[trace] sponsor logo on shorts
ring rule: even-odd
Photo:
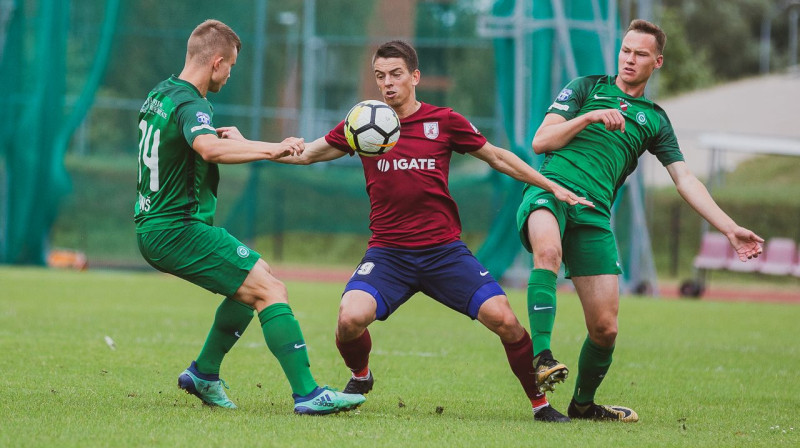
[[[548,203],[550,201],[547,199],[542,198],[535,201],[536,206],[537,205],[543,205]]]
[[[647,120],[644,112],[640,112],[636,114],[636,120],[641,124],[645,124]]]
[[[237,255],[241,257],[242,258],[246,258],[250,255],[250,250],[245,246],[242,245],[237,248]]]
[[[374,269],[375,265],[373,262],[366,262],[359,265],[359,266],[356,271],[356,274],[363,275],[368,275]]]

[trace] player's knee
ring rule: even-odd
[[[343,302],[340,306],[337,327],[337,334],[344,336],[344,339],[347,340],[346,336],[355,334],[356,335],[360,334],[367,327],[371,320],[367,311],[361,307]]]
[[[535,267],[541,269],[547,269],[557,271],[560,267],[562,259],[561,251],[558,247],[547,245],[534,248],[534,253],[533,258]]]
[[[615,343],[618,332],[618,328],[616,320],[606,320],[593,325],[590,331],[590,336],[592,340],[602,347],[612,347]]]
[[[288,303],[288,292],[284,283],[277,279],[269,275],[264,281],[260,283],[254,295],[255,297],[255,303],[254,307],[257,309],[262,309],[273,304],[280,303]]]
[[[499,317],[494,331],[504,342],[515,342],[519,340],[524,333],[524,330],[516,317],[512,312]]]
[[[484,324],[489,329],[495,333],[504,341],[518,340],[522,336],[523,328],[511,309],[506,296],[497,296],[483,303],[478,314],[478,320]]]
[[[269,283],[267,295],[273,298],[273,301],[277,302],[288,303],[288,291],[284,283],[276,278],[272,277]]]

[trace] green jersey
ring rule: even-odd
[[[192,84],[173,76],[159,84],[150,92],[140,111],[139,118],[138,197],[135,205],[134,220],[136,224],[137,233],[174,228],[200,222],[212,225],[216,207],[219,173],[217,165],[205,161],[191,146],[196,137],[203,134],[217,134],[212,124],[213,109],[211,105]]]
[[[665,112],[657,105],[643,96],[636,98],[627,95],[615,85],[615,76],[600,75],[576,78],[561,91],[547,112],[559,114],[568,120],[594,110],[614,108],[620,110],[625,119],[625,132],[606,130],[602,122],[590,124],[561,149],[548,152],[539,172],[546,176],[585,189],[599,205],[610,207],[614,200],[617,191],[638,165],[638,159],[646,150],[655,155],[664,166],[683,160],[673,129]]]

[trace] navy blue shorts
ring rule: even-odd
[[[377,302],[376,319],[384,320],[417,292],[422,292],[442,304],[475,320],[482,304],[492,297],[506,294],[488,271],[479,262],[463,242],[458,241],[446,245],[432,248],[416,250],[374,247],[367,250],[361,262],[345,287],[345,292],[352,290],[362,290],[372,295]]]

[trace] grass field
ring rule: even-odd
[[[176,388],[176,378],[200,349],[220,298],[175,278],[160,274],[99,271],[75,272],[34,269],[0,268],[0,447],[157,446],[171,447],[312,446],[546,446],[800,446],[800,350],[797,343],[800,306],[623,298],[616,360],[598,395],[599,402],[632,406],[642,418],[636,425],[581,422],[559,425],[536,424],[516,378],[510,373],[500,341],[481,326],[419,295],[389,319],[371,326],[374,347],[370,363],[378,380],[366,403],[356,412],[324,417],[293,416],[289,386],[265,345],[257,324],[253,324],[227,358],[221,373],[231,387],[229,395],[241,408],[233,412],[208,408]],[[342,284],[288,282],[291,303],[305,334],[315,375],[320,383],[342,387],[349,374],[341,362],[332,338]],[[578,351],[586,332],[576,296],[562,295],[552,344],[558,358],[573,368],[573,376],[549,398],[564,412],[574,384]],[[524,291],[510,291],[510,301],[527,328]],[[106,335],[115,341],[114,351],[103,341]]]

